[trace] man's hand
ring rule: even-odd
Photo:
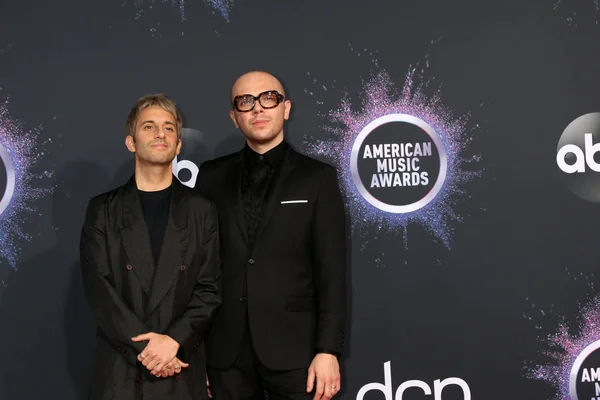
[[[151,332],[145,334],[139,335],[131,339],[135,342],[148,341],[148,343],[142,352],[138,355],[138,359],[150,372],[156,376],[161,376],[162,369],[176,357],[180,345],[169,336]]]
[[[176,357],[164,367],[161,372],[153,375],[157,376],[159,375],[165,378],[169,376],[172,376],[181,372],[183,368],[185,368],[189,367],[189,364],[183,362],[179,359]]]
[[[306,389],[308,394],[315,388],[315,394],[313,400],[326,400],[330,399],[340,391],[340,379],[339,364],[337,358],[333,355],[325,353],[319,353],[314,358],[308,370],[307,388]]]
[[[210,399],[214,398],[212,396],[212,393],[210,388],[210,384],[207,374],[206,376],[206,383],[208,398]]]

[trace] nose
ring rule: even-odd
[[[256,100],[252,112],[256,114],[257,113],[264,112],[264,108],[263,108],[258,100]]]
[[[156,130],[156,137],[159,138],[163,138],[165,137],[165,133],[164,130],[159,128],[159,129]]]

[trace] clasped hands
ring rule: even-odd
[[[134,342],[148,341],[148,343],[142,352],[138,355],[137,359],[149,370],[152,375],[165,378],[181,372],[183,368],[189,367],[189,364],[183,362],[176,356],[180,346],[174,339],[166,335],[151,332],[139,335],[131,339]]]

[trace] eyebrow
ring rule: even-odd
[[[280,94],[281,94],[279,90],[275,89],[270,89],[259,93],[260,94],[266,93],[269,92],[276,92]],[[245,93],[243,94],[237,95],[232,98],[234,99],[238,97],[251,96],[255,97],[255,96],[249,93]]]
[[[140,125],[143,125],[147,123],[156,123],[156,121],[152,120],[145,120],[140,123]],[[170,121],[166,121],[165,124],[175,125],[176,124]]]

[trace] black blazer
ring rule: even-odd
[[[121,187],[91,199],[88,206],[81,239],[81,262],[84,291],[98,325],[90,399],[147,399],[163,400],[167,398],[184,400],[206,398],[205,375],[205,359],[202,344],[210,320],[221,302],[219,291],[220,267],[216,208],[208,200],[183,185],[173,176],[169,216],[160,257],[155,269],[148,234],[134,178]],[[148,342],[133,343],[130,338],[151,331],[169,335],[181,345],[178,357],[191,365],[179,374],[168,378],[154,378],[136,358]]]
[[[262,363],[269,368],[281,370],[307,367],[319,348],[342,353],[344,329],[346,266],[346,240],[344,207],[337,184],[336,171],[331,166],[300,154],[289,147],[271,191],[252,249],[248,247],[244,209],[240,194],[243,151],[201,164],[196,189],[216,203],[218,210],[221,242],[223,302],[215,317],[206,342],[208,364],[218,368],[225,368],[231,365],[237,357],[246,322],[246,309],[255,350]]]

